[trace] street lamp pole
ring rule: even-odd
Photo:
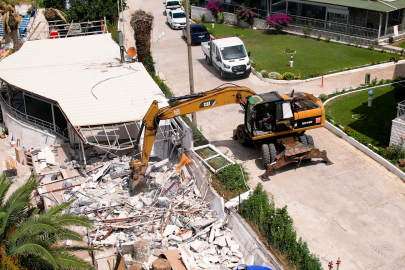
[[[157,40],[157,74],[159,77],[159,40],[164,36],[164,32],[162,32],[159,36]]]
[[[193,72],[192,59],[191,42],[190,31],[189,12],[189,0],[185,0],[186,18],[186,24],[187,40],[188,56],[189,76],[190,90],[190,94],[194,94],[194,83]],[[196,113],[192,113],[192,123],[196,126],[197,126],[197,122]]]

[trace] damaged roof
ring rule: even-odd
[[[0,62],[0,79],[22,90],[58,103],[60,107],[73,126],[96,125],[102,124],[127,122],[142,119],[144,115],[154,100],[159,101],[160,107],[167,106],[166,98],[158,86],[150,76],[142,64],[138,62],[121,64],[119,60],[120,54],[119,46],[113,40],[110,34],[100,34],[71,38],[50,39],[30,41],[25,42],[21,49]]]

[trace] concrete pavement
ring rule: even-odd
[[[322,150],[326,150],[330,159],[335,163],[331,167],[316,161],[304,161],[300,165],[290,164],[271,177],[271,181],[263,183],[266,190],[273,196],[277,207],[287,205],[299,237],[308,242],[311,252],[319,255],[325,270],[329,261],[335,261],[340,257],[342,261],[342,269],[405,269],[405,248],[402,244],[405,240],[405,184],[379,164],[352,146],[325,129],[321,128],[307,132],[314,137],[316,146]],[[404,73],[404,64],[399,64],[374,70],[335,76],[325,79],[324,88],[320,87],[320,80],[290,85],[280,85],[265,83],[253,75],[248,78],[230,81],[220,79],[219,72],[206,64],[200,47],[195,45],[192,49],[196,92],[209,90],[227,82],[249,87],[259,93],[277,90],[281,93],[289,93],[293,89],[315,94],[328,93],[357,86],[364,82],[365,73],[371,73],[372,77],[391,79]],[[189,93],[186,43],[181,39],[181,31],[171,29],[165,24],[164,7],[161,1],[130,0],[128,4],[134,10],[141,7],[155,16],[152,47],[153,57],[157,62],[156,41],[161,32],[165,32],[165,36],[159,41],[159,65],[168,85],[177,96]],[[252,147],[244,147],[232,139],[232,131],[238,124],[243,123],[243,113],[237,104],[197,113],[198,125],[211,141],[223,152],[227,152],[237,160],[244,163],[251,175],[250,185],[254,188],[260,181],[257,176],[263,172],[259,150]]]

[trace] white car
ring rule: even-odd
[[[173,30],[174,29],[181,29],[185,27],[186,25],[186,13],[182,10],[167,10],[167,22]]]
[[[168,0],[165,2],[162,3],[165,4],[165,9],[175,10],[176,9],[181,8],[181,5],[179,0]]]

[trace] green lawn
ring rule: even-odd
[[[394,44],[395,46],[400,47],[405,49],[405,41],[402,41],[402,42]]]
[[[404,99],[405,87],[399,86],[390,86],[374,89],[373,104],[372,108],[368,107],[368,91],[364,91],[340,97],[333,100],[326,105],[326,113],[328,114],[341,125],[345,127],[349,127],[368,137],[373,145],[381,147],[387,147],[389,143],[392,120],[396,118],[397,112],[396,106],[399,101]],[[352,114],[364,114],[367,116],[365,120],[359,121],[352,119]]]
[[[237,34],[243,40],[248,51],[252,52],[251,60],[259,64],[261,68],[269,72],[275,71],[280,73],[291,72],[295,74],[300,73],[305,78],[318,76],[330,71],[353,67],[370,63],[374,61],[377,63],[381,61],[387,61],[393,55],[388,53],[382,53],[378,51],[371,51],[364,48],[358,48],[332,42],[318,41],[314,39],[282,34],[278,35],[269,35],[260,30],[243,29],[216,23],[213,32],[213,36],[228,36]],[[286,48],[298,51],[294,55],[294,67],[290,69],[289,64],[290,55],[283,54]],[[205,23],[206,27],[211,31],[211,23]]]

